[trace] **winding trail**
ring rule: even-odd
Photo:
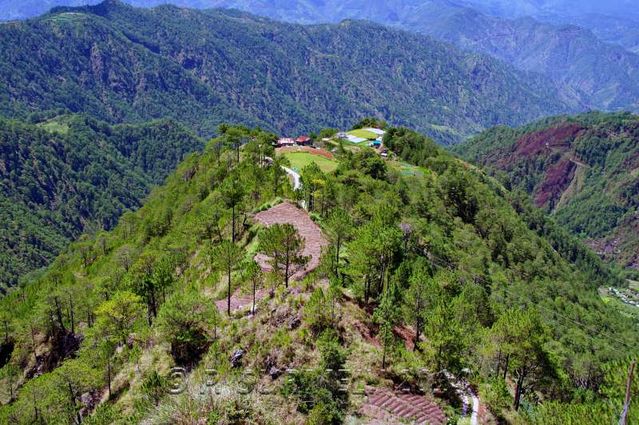
[[[478,425],[478,418],[480,406],[480,400],[468,383],[464,380],[458,379],[449,372],[444,372],[447,378],[462,400],[463,402],[463,416],[465,417],[468,411],[468,407],[472,408],[471,416],[470,417],[471,425]],[[468,402],[472,399],[472,404]]]
[[[479,398],[473,393],[471,393],[472,395],[473,405],[473,409],[471,417],[471,425],[477,425],[478,423],[478,416],[479,412],[480,404]]]
[[[301,178],[300,174],[293,170],[287,167],[282,167],[287,173],[287,174],[293,178],[293,190],[297,190],[301,188]]]
[[[471,389],[467,388],[462,391],[465,391],[463,397],[464,403],[467,407],[469,404],[469,398],[472,399],[472,411],[470,419],[472,425],[478,425],[478,418],[480,403],[479,399],[474,393]]]
[[[294,190],[296,190],[300,189],[302,185],[301,182],[301,177],[299,173],[290,168],[282,166],[281,168],[291,177],[293,178],[293,186]],[[273,161],[273,158],[267,156],[267,157],[264,158],[270,161]]]

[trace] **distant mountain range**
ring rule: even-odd
[[[595,14],[590,14],[581,16],[568,18],[558,17],[546,17],[544,20],[551,23],[564,24],[568,23],[590,29],[598,38],[606,42],[619,45],[636,54],[639,54],[639,18],[631,18],[613,17]]]
[[[597,3],[588,2],[579,6],[581,13],[569,14],[578,7],[570,0],[558,2],[528,1],[509,2],[477,0],[408,0],[391,2],[379,0],[327,0],[320,2],[297,0],[262,1],[258,0],[172,0],[176,5],[200,8],[222,7],[235,8],[275,19],[304,24],[338,22],[347,19],[364,19],[428,35],[454,44],[462,49],[490,55],[512,65],[521,70],[540,73],[550,78],[560,87],[563,99],[576,99],[585,107],[610,111],[619,110],[639,111],[639,53],[639,25],[633,19],[633,13],[622,14],[632,9],[625,2],[617,2],[606,9]],[[23,16],[16,8],[26,8],[25,3],[5,2],[4,11],[16,10],[12,15]],[[131,4],[147,7],[165,2],[158,0],[127,0]],[[24,10],[44,10],[42,5]],[[602,10],[610,10],[613,15],[601,15]],[[582,28],[565,24],[580,24]],[[585,28],[591,28],[597,35]]]
[[[606,42],[620,45],[635,53],[639,53],[639,14],[635,0],[603,1],[596,0],[588,2],[576,0],[550,1],[470,0],[424,0],[418,1],[410,0],[374,3],[368,2],[360,9],[351,6],[349,2],[338,4],[337,10],[323,7],[323,2],[299,0],[293,4],[290,0],[267,1],[251,0],[124,0],[137,7],[154,7],[168,2],[179,6],[205,9],[223,5],[256,12],[262,8],[264,16],[273,16],[272,13],[283,14],[289,13],[293,16],[313,22],[325,22],[326,14],[339,13],[343,20],[343,13],[365,14],[383,5],[390,18],[404,7],[414,10],[416,4],[428,9],[430,3],[442,8],[469,7],[489,16],[513,19],[514,18],[532,17],[541,22],[563,25],[568,24],[576,25],[592,30],[597,37]],[[41,15],[56,6],[76,6],[99,3],[100,0],[0,0],[0,20],[22,19]],[[318,8],[322,10],[322,14],[317,13]]]
[[[552,17],[566,20],[586,16],[605,16],[624,20],[633,19],[639,20],[639,14],[635,0],[610,0],[606,1],[596,0],[439,0],[440,5],[471,7],[489,15],[513,18],[526,17],[545,18]],[[240,8],[252,7],[261,8],[272,7],[279,10],[292,5],[291,13],[311,14],[314,10],[322,9],[326,12],[330,12],[331,1],[297,0],[294,3],[290,0],[177,0],[127,0],[126,2],[139,7],[152,7],[168,3],[180,6],[203,9],[217,7],[222,3],[232,1]],[[75,6],[97,4],[101,0],[0,0],[1,12],[0,19],[21,19],[39,15],[56,6]],[[367,2],[369,6],[355,9],[352,1],[347,0],[331,9],[340,14],[345,11],[365,13],[379,7],[378,1]],[[428,0],[396,0],[383,2],[387,10],[399,10],[403,8],[432,3]]]
[[[466,53],[427,37],[360,21],[347,21],[337,25],[302,26],[275,22],[244,13],[218,10],[201,11],[165,6],[152,9],[137,9],[113,0],[82,8],[62,8],[35,20],[0,24],[0,115],[23,118],[36,111],[61,108],[74,112],[82,112],[110,122],[127,122],[169,117],[189,125],[203,135],[211,135],[221,121],[258,125],[283,134],[316,131],[323,127],[348,127],[360,117],[375,116],[423,130],[443,142],[454,142],[496,124],[521,124],[546,115],[578,110],[580,105],[562,94],[553,83],[536,74],[519,72],[488,56]]]
[[[492,171],[513,188],[524,190],[532,195],[537,205],[552,213],[559,222],[574,233],[587,239],[593,248],[606,258],[617,260],[623,266],[639,269],[639,116],[628,114],[610,114],[592,113],[580,116],[551,118],[517,129],[499,127],[488,131],[456,148],[464,157],[481,165]]]
[[[578,25],[591,30],[599,38],[604,41],[620,45],[635,53],[639,53],[639,11],[636,0],[615,0],[609,1],[594,0],[588,1],[578,0],[542,1],[520,0],[457,0],[457,2],[476,9],[488,15],[509,18],[533,17],[541,22]]]
[[[457,0],[457,1],[477,8],[481,10],[495,15],[512,17],[533,16],[558,16],[569,17],[582,16],[588,14],[597,14],[615,17],[620,17],[624,18],[633,17],[639,18],[639,14],[635,0],[608,0],[604,1],[600,0]]]
[[[347,18],[366,19],[429,35],[450,42],[463,49],[491,55],[522,70],[541,73],[549,77],[562,86],[566,96],[578,96],[584,104],[596,109],[611,110],[621,109],[639,111],[639,56],[618,45],[606,43],[598,38],[589,30],[572,26],[543,23],[530,18],[511,19],[485,15],[473,9],[448,0],[408,0],[401,2],[358,0],[327,0],[319,3],[294,0],[273,3],[258,1],[232,0],[214,0],[208,3],[223,7],[235,7],[261,15],[288,21],[308,23],[340,20]],[[635,37],[630,33],[627,37],[632,41]]]

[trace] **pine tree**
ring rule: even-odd
[[[260,235],[259,251],[269,257],[269,261],[275,274],[283,279],[286,288],[288,288],[290,278],[303,266],[308,262],[308,258],[302,255],[304,247],[304,240],[299,234],[294,226],[290,224],[276,224],[263,230]]]
[[[430,309],[435,302],[439,294],[439,288],[433,279],[430,274],[430,270],[425,260],[420,258],[414,265],[409,280],[409,288],[405,296],[405,309],[407,320],[414,325],[415,332],[414,349],[420,349],[420,340]]]
[[[261,282],[262,278],[262,271],[260,266],[255,260],[251,260],[246,267],[246,273],[249,280],[252,286],[252,307],[251,312],[254,314],[256,310],[256,293]]]
[[[177,292],[171,296],[161,310],[158,319],[158,327],[164,340],[171,344],[171,353],[178,364],[188,366],[195,364],[207,350],[211,343],[210,332],[216,338],[217,328],[220,322],[220,315],[215,304],[197,292],[188,291],[185,293]]]
[[[231,313],[232,280],[232,274],[240,263],[242,251],[237,245],[230,241],[223,241],[220,245],[215,248],[211,256],[213,265],[214,264],[226,274],[227,282],[227,313],[230,317]]]
[[[328,218],[326,224],[327,233],[333,243],[335,256],[334,265],[335,265],[334,274],[336,277],[340,277],[340,258],[343,245],[347,242],[352,233],[353,225],[350,215],[343,208],[335,208]]]
[[[548,334],[537,313],[530,309],[525,310],[514,308],[505,312],[493,326],[492,333],[498,344],[497,348],[501,356],[505,358],[504,378],[509,372],[515,381],[515,394],[513,404],[515,410],[519,409],[521,402],[521,397],[527,388],[533,387],[538,380],[554,375],[551,363],[544,347],[548,338]]]
[[[394,328],[398,323],[400,318],[400,314],[397,289],[394,284],[390,284],[384,292],[377,308],[374,313],[374,321],[380,326],[379,335],[383,347],[382,362],[382,369],[386,369],[388,351],[391,349],[395,341]]]
[[[236,221],[237,221],[238,210],[245,195],[245,189],[241,179],[237,176],[233,176],[225,180],[221,189],[221,193],[222,199],[227,208],[231,208],[231,239],[232,243],[236,243],[237,231]]]

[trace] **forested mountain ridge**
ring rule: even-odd
[[[639,54],[639,16],[629,16],[615,17],[599,14],[588,14],[581,16],[568,17],[554,16],[550,16],[546,18],[542,18],[543,21],[558,24],[571,24],[590,29],[598,38],[608,43],[616,44],[622,46],[632,53]]]
[[[539,73],[551,79],[558,85],[563,99],[572,102],[576,99],[593,109],[639,111],[639,53],[639,34],[636,21],[629,20],[630,15],[614,16],[588,13],[584,10],[574,10],[575,14],[544,14],[543,9],[531,5],[509,12],[500,7],[492,8],[480,2],[437,0],[406,0],[399,2],[360,0],[311,2],[296,0],[272,2],[233,0],[173,0],[172,4],[185,7],[205,8],[220,7],[233,8],[283,21],[310,24],[339,22],[345,19],[365,19],[427,35],[449,42],[462,49],[493,56],[521,70]],[[150,0],[128,0],[130,4],[146,7],[157,6],[165,2]],[[73,2],[61,1],[53,4],[68,5]],[[42,8],[40,14],[48,9]]]
[[[483,16],[472,11],[458,13],[448,21],[432,22],[427,33],[439,39],[446,40],[461,48],[491,55],[513,65],[518,69],[540,73],[576,92],[584,102],[592,108],[611,111],[622,110],[639,111],[639,55],[625,50],[623,47],[601,41],[589,30],[570,25],[555,25],[539,22],[531,18],[522,18],[510,20]]]
[[[607,258],[618,260],[623,266],[639,268],[639,139],[639,117],[631,114],[610,114],[592,113],[573,117],[561,117],[551,118],[517,129],[499,127],[483,133],[457,149],[466,158],[483,166],[495,173],[513,189],[521,189],[532,195],[537,205],[552,213],[557,221],[574,233],[588,239],[595,250]]]
[[[362,116],[377,116],[427,132],[443,142],[456,142],[465,136],[497,124],[521,124],[550,113],[560,113],[580,108],[574,100],[561,99],[559,89],[538,75],[518,72],[489,57],[464,53],[429,38],[364,22],[348,21],[338,25],[303,26],[279,23],[237,12],[184,10],[169,6],[138,10],[114,0],[92,7],[72,9],[59,8],[38,19],[0,25],[0,109],[6,116],[21,117],[36,109],[63,108],[87,113],[112,122],[150,119],[167,116],[183,122],[209,136],[220,122],[239,122],[283,133],[306,132],[329,126],[344,128]]]
[[[338,22],[344,19],[366,19],[423,34],[449,42],[464,50],[490,55],[521,70],[542,74],[556,82],[566,99],[578,98],[585,105],[593,109],[639,111],[639,56],[616,44],[602,41],[589,30],[572,25],[558,25],[536,20],[526,15],[519,15],[514,19],[498,16],[489,16],[459,2],[443,0],[412,0],[396,2],[361,0],[311,2],[296,0],[273,2],[233,0],[215,0],[207,6],[232,7],[280,20],[307,23]],[[178,4],[190,4],[189,0],[182,2]],[[632,33],[629,29],[628,37],[632,38]]]
[[[528,17],[532,17],[541,22],[552,23],[560,25],[577,25],[591,30],[600,39],[609,43],[620,45],[635,53],[639,53],[639,14],[634,0],[617,0],[603,2],[596,0],[588,2],[577,0],[553,1],[545,1],[541,2],[522,0],[493,1],[477,0],[459,0],[459,3],[478,10],[490,16],[514,19]]]
[[[595,416],[605,422],[617,416],[621,396],[616,386],[624,358],[636,347],[636,324],[602,302],[586,268],[573,266],[523,222],[502,192],[475,169],[443,151],[432,140],[404,128],[389,128],[383,142],[400,157],[415,164],[383,160],[372,148],[337,149],[335,172],[325,173],[313,162],[301,170],[302,189],[294,194],[281,166],[287,161],[271,149],[272,134],[225,126],[220,137],[211,141],[202,153],[189,156],[137,212],[125,215],[114,230],[77,241],[45,273],[0,301],[0,321],[5,331],[2,353],[8,353],[0,370],[0,422],[23,424],[35,422],[104,424],[208,422],[273,424],[311,422],[332,424],[367,415],[354,395],[333,384],[349,380],[353,390],[364,387],[394,393],[398,381],[431,409],[437,412],[437,424],[462,415],[462,410],[442,371],[460,375],[466,368],[492,418],[506,417],[526,423],[565,423]],[[277,240],[292,250],[290,257],[302,265],[300,237],[294,227],[261,224],[255,217],[283,200],[302,200],[328,240],[318,267],[301,281],[290,280]],[[193,388],[178,395],[169,393],[172,366],[184,367]],[[258,254],[265,255],[272,268],[260,269]],[[258,305],[251,315],[240,304],[251,305],[251,293]],[[251,398],[233,391],[247,386]],[[238,150],[238,142],[245,137],[250,141]],[[374,410],[376,401],[363,395]]]
[[[36,124],[0,119],[0,224],[0,290],[15,285],[25,273],[46,265],[73,240],[86,231],[112,228],[125,210],[138,208],[152,186],[160,184],[186,154],[202,148],[202,142],[193,134],[182,127],[168,120],[136,125],[111,126],[83,116],[60,116]]]

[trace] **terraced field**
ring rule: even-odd
[[[407,423],[419,425],[442,425],[447,423],[446,416],[440,407],[434,402],[423,396],[392,391],[387,389],[375,388],[370,388],[366,390],[367,396],[367,401],[359,412],[373,420],[367,423],[382,424],[403,424]]]
[[[319,226],[313,221],[305,211],[288,202],[284,202],[266,211],[260,213],[255,216],[256,221],[266,226],[270,226],[274,224],[292,224],[298,231],[300,235],[304,240],[304,247],[302,255],[311,257],[305,268],[298,270],[292,277],[293,280],[300,280],[319,265],[322,248],[329,243],[323,235]],[[264,271],[270,271],[270,266],[268,263],[268,258],[260,254],[256,256],[256,260],[260,265]]]

